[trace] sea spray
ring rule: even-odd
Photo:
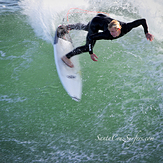
[[[140,17],[146,18],[148,24],[149,32],[153,34],[154,35],[156,39],[161,40],[163,41],[163,22],[162,24],[163,20],[163,1],[161,0],[150,0],[146,1],[138,0],[139,1],[135,1],[137,2],[132,4],[137,8],[138,12],[138,15],[139,13]]]
[[[38,1],[34,0],[22,0],[19,4],[22,9],[23,9],[22,12],[24,15],[27,15],[29,24],[31,25],[35,32],[37,36],[47,41],[48,42],[53,42],[53,37],[57,26],[62,23],[64,17],[65,19],[66,17],[67,11],[72,7],[78,7],[85,8],[87,7],[87,3],[83,0],[78,1],[70,0],[67,1],[63,0],[58,0],[60,1],[54,0],[55,1],[47,0],[42,0]]]

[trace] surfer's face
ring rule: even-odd
[[[113,27],[109,29],[110,33],[113,37],[118,37],[120,35],[121,31],[119,28],[117,31],[117,29]]]

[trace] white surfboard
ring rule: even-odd
[[[71,62],[75,65],[74,66],[73,68],[68,67],[61,59],[64,55],[73,50],[73,47],[70,35],[67,32],[65,35],[64,31],[58,30],[58,27],[55,34],[54,43],[54,52],[55,62],[58,74],[61,82],[64,88],[73,100],[78,101],[82,100],[81,99],[82,89],[82,81],[80,68],[78,56],[75,56],[71,58]]]

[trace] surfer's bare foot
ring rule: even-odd
[[[71,68],[75,67],[74,66],[73,63],[69,60],[71,59],[69,59],[65,56],[64,56],[61,58],[64,63]]]

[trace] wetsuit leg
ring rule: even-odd
[[[85,52],[88,52],[89,50],[88,46],[85,45],[83,46],[78,47],[67,54],[66,57],[69,59],[74,56]]]
[[[78,47],[67,54],[66,57],[69,59],[74,56],[85,52],[89,52],[89,39],[88,38],[90,34],[88,33],[87,35],[86,44],[83,46]],[[94,46],[96,42],[97,41],[93,40],[92,44],[93,48]]]
[[[94,29],[94,23],[92,23],[92,21],[86,25],[83,26],[82,24],[78,23],[75,25],[70,27],[74,27],[74,29],[78,29],[78,30],[80,29],[88,31],[88,33],[86,39],[86,44],[83,46],[78,47],[67,54],[66,57],[69,59],[74,56],[80,54],[84,52],[89,52],[89,36],[95,33],[98,33],[98,31],[95,27]],[[96,42],[95,39],[94,41],[93,39],[92,46],[94,46]]]
[[[73,30],[83,30],[88,31],[89,27],[89,22],[87,25],[80,23],[76,23],[78,24],[71,24],[67,25],[67,29],[70,30],[68,29]]]

